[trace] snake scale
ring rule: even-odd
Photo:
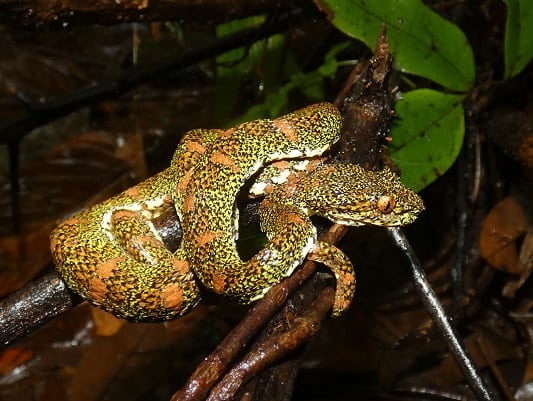
[[[58,271],[70,288],[92,303],[120,317],[135,321],[152,321],[173,319],[190,311],[200,300],[200,286],[242,303],[248,303],[262,297],[269,288],[291,273],[307,257],[324,264],[335,274],[337,285],[333,315],[338,315],[348,307],[354,294],[355,276],[351,262],[338,248],[318,240],[310,216],[317,214],[339,223],[351,225],[373,224],[386,226],[407,224],[413,221],[424,208],[418,195],[403,186],[396,175],[387,169],[380,172],[369,172],[354,164],[335,165],[322,163],[319,157],[339,139],[342,119],[338,110],[330,103],[318,103],[273,120],[264,119],[247,122],[226,130],[192,130],[184,135],[167,169],[116,196],[67,218],[51,233],[51,252]],[[236,249],[238,213],[236,196],[250,179],[256,181],[250,188],[254,196],[266,195],[260,207],[261,226],[269,238],[266,246],[248,261],[242,261]],[[179,249],[174,252],[168,250],[151,222],[168,205],[173,205],[182,224],[183,236]]]

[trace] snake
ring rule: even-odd
[[[188,312],[198,304],[204,289],[245,304],[260,299],[273,286],[292,273],[306,257],[326,265],[335,275],[337,284],[332,314],[336,317],[349,307],[355,290],[355,273],[350,260],[335,246],[318,240],[311,216],[320,215],[334,222],[351,225],[373,224],[386,226],[407,224],[415,220],[424,207],[420,197],[401,183],[398,177],[388,169],[377,172],[368,171],[355,164],[325,164],[321,157],[340,137],[342,119],[336,107],[329,103],[318,103],[274,119],[263,119],[246,122],[226,130],[198,129],[187,132],[180,141],[168,168],[112,198],[77,213],[60,223],[51,233],[51,255],[58,271],[69,287],[91,303],[119,317],[134,321],[157,321],[174,319]],[[242,261],[236,248],[238,236],[238,210],[236,198],[250,180],[250,195],[265,197],[259,208],[262,229],[269,240],[260,251],[247,261]],[[169,207],[173,207],[182,225],[183,237],[177,251],[168,251],[152,222]]]

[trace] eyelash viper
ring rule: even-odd
[[[369,172],[356,165],[326,165],[313,161],[339,139],[342,118],[337,109],[329,103],[319,103],[273,120],[255,120],[227,130],[194,130],[187,133],[179,144],[169,168],[114,197],[66,219],[51,233],[51,251],[56,267],[69,287],[94,304],[120,317],[136,321],[152,321],[176,318],[191,310],[200,300],[199,282],[214,292],[245,303],[261,298],[268,289],[293,271],[306,256],[328,266],[336,275],[337,287],[333,315],[338,315],[349,306],[354,293],[355,279],[351,263],[341,251],[332,245],[318,241],[309,216],[316,214],[344,224],[404,225],[413,221],[423,208],[422,200],[412,191],[404,187],[396,176],[387,169],[381,172]],[[252,188],[256,196],[269,192],[260,207],[261,225],[269,240],[266,246],[247,262],[241,261],[236,249],[238,211],[235,200],[242,187],[256,172],[260,174]],[[182,224],[183,238],[179,249],[173,253],[167,250],[150,220],[158,216],[164,206],[173,205]]]

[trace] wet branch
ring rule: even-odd
[[[242,386],[253,377],[272,364],[282,359],[295,350],[304,345],[318,332],[321,322],[326,318],[334,299],[334,291],[333,287],[326,287],[319,295],[306,314],[293,320],[288,330],[273,334],[265,341],[255,346],[253,350],[247,354],[216,385],[207,399],[209,401],[220,401],[231,400]]]
[[[406,256],[409,260],[414,283],[415,287],[419,293],[424,304],[433,321],[461,369],[471,389],[479,400],[487,401],[499,399],[495,395],[491,393],[478,372],[470,356],[467,352],[461,340],[427,279],[424,271],[419,261],[401,229],[391,226],[388,230],[390,236]]]
[[[63,29],[69,25],[108,24],[115,24],[133,22],[166,21],[173,20],[201,24],[214,24],[231,20],[287,8],[287,3],[283,1],[248,0],[244,2],[237,2],[233,0],[209,0],[205,1],[177,0],[125,1],[107,0],[99,0],[72,2],[65,2],[49,0],[11,0],[0,2],[0,24],[20,26],[21,23],[28,26],[46,27],[55,26]],[[291,2],[292,6],[309,6],[310,1],[300,0]]]
[[[30,283],[20,290],[0,302],[0,345],[6,345],[16,339],[25,336],[37,328],[68,310],[79,303],[70,292],[66,285],[58,274],[55,272],[46,275]]]

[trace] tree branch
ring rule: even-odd
[[[170,21],[174,20],[205,25],[213,24],[267,12],[288,10],[287,2],[280,0],[271,1],[261,0],[238,1],[232,0],[130,0],[126,1],[106,0],[93,0],[70,2],[47,0],[10,0],[0,2],[0,24],[9,25],[20,27],[21,23],[27,26],[56,26],[64,28],[70,25],[105,24],[115,24],[129,22]],[[309,0],[299,0],[291,2],[290,7],[314,7]]]

